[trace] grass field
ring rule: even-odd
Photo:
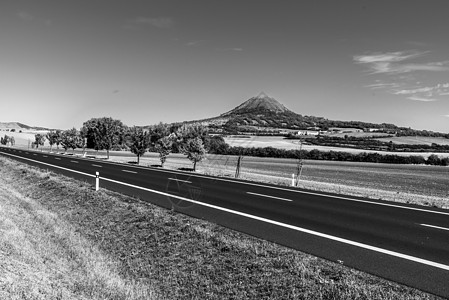
[[[444,138],[430,137],[426,137],[418,136],[414,137],[410,136],[400,136],[402,137],[398,137],[380,138],[376,140],[387,142],[391,141],[396,144],[408,144],[412,145],[421,144],[430,145],[433,143],[441,145],[449,145],[449,139]]]
[[[438,299],[433,296],[324,260],[215,225],[211,223],[181,215],[122,195],[104,190],[96,192],[87,184],[0,157],[0,270],[0,299],[250,299]]]

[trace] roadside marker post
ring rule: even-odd
[[[98,191],[99,189],[99,172],[96,172],[96,180],[95,191]]]
[[[291,186],[294,187],[295,185],[295,174],[292,174],[292,182]]]

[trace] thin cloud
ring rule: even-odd
[[[435,97],[439,97],[449,95],[449,83],[440,84],[434,86],[426,87],[422,87],[411,89],[407,89],[397,90],[393,92],[393,94],[400,95],[407,95],[410,100],[431,102],[429,101],[435,101],[439,100]]]
[[[53,24],[52,20],[50,19],[43,19],[36,17],[33,15],[27,12],[23,11],[19,12],[16,15],[19,19],[25,22],[34,22],[39,24],[43,24],[47,26],[52,26]]]
[[[29,21],[33,21],[34,20],[34,16],[26,12],[22,11],[18,13],[17,14],[17,15],[21,20],[29,22]]]
[[[406,98],[414,101],[428,102],[439,101],[436,99],[429,98],[419,97],[414,96]]]
[[[366,85],[363,87],[365,87],[373,89],[377,89],[394,88],[399,88],[400,86],[399,84],[395,83],[375,83],[373,84]]]
[[[207,40],[194,40],[196,41],[191,41],[186,43],[185,45],[190,47],[195,46],[197,46],[204,43]]]
[[[373,83],[364,86],[371,89],[382,89],[391,94],[405,96],[407,99],[415,101],[428,102],[438,101],[441,96],[449,95],[449,83],[440,83],[433,86],[426,86],[416,79],[417,74],[413,73],[418,71],[423,72],[440,72],[449,71],[449,60],[434,62],[418,62],[413,61],[428,54],[429,51],[408,50],[410,51],[405,51],[378,53],[380,52],[353,56],[353,62],[367,67],[370,74],[387,77],[382,80],[378,79]]]
[[[354,60],[358,63],[374,63],[387,62],[389,63],[394,62],[398,62],[409,59],[421,56],[429,52],[428,51],[424,52],[412,51],[401,51],[397,52],[377,53],[365,55],[360,55],[354,56]]]
[[[416,71],[449,71],[449,61],[421,63],[404,63],[404,61],[408,61],[425,55],[429,53],[429,51],[421,51],[411,50],[409,51],[404,51],[380,53],[376,53],[364,55],[357,55],[353,57],[354,62],[358,64],[364,64],[368,66],[371,74],[388,73],[396,74],[405,73]]]
[[[244,51],[244,49],[239,47],[234,47],[230,48],[220,48],[216,50],[225,51],[234,51],[239,52]]]
[[[172,18],[166,17],[149,18],[147,17],[138,17],[136,18],[128,21],[126,25],[124,26],[127,28],[133,28],[135,29],[139,27],[148,25],[154,27],[164,29],[168,29],[174,27],[175,23]]]

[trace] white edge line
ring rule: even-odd
[[[186,198],[138,186],[106,178],[101,179],[124,185],[158,194],[179,199],[200,205],[234,214],[271,224],[291,229],[313,235],[332,240],[369,250],[412,261],[449,271],[449,265],[447,265],[412,256],[381,248],[361,243],[338,237],[303,228],[288,224],[253,215],[233,210],[210,204],[201,202]]]
[[[86,176],[95,177],[96,177],[95,175],[78,171],[62,167],[50,164],[35,160],[26,158],[19,156],[14,155],[6,153],[4,153],[4,154],[22,159],[30,161],[37,162],[37,163],[49,166],[60,169],[76,173],[81,174]]]
[[[189,184],[193,183],[190,181],[177,179],[175,178],[168,178],[168,180],[179,181],[177,182],[191,183]]]
[[[101,179],[116,183],[147,191],[158,194],[175,198],[211,208],[253,219],[283,227],[317,236],[362,248],[385,254],[392,256],[401,258],[423,264],[449,271],[449,266],[439,263],[408,255],[385,249],[337,237],[330,235],[307,229],[284,223],[249,214],[229,209],[206,203],[201,202],[186,198],[150,189],[141,187],[126,183],[102,177]],[[37,162],[42,164],[77,173],[92,177],[96,177],[94,175],[73,170],[49,164],[18,156],[5,153],[5,154],[27,160]]]
[[[426,224],[418,224],[422,226],[429,227],[439,229],[449,231],[449,228],[448,228],[437,226]]]
[[[247,194],[249,194],[263,197],[276,199],[285,201],[289,201],[290,202],[294,200],[284,198],[278,197],[267,195],[250,192],[247,192]]]

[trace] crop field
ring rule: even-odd
[[[271,147],[288,150],[300,150],[299,140],[292,140],[286,139],[281,136],[257,136],[237,137],[234,136],[230,137],[224,137],[225,142],[231,146],[250,147]],[[405,156],[416,155],[420,155],[426,158],[433,153],[429,152],[396,152],[376,151],[359,149],[338,147],[331,147],[311,145],[303,144],[302,149],[309,151],[315,149],[322,151],[341,151],[356,154],[365,152],[370,153],[391,154]],[[448,157],[449,153],[435,153],[442,157]]]

